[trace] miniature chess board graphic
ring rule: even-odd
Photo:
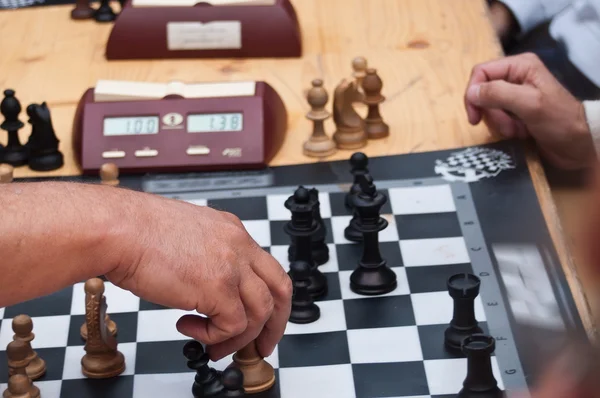
[[[483,238],[477,228],[476,214],[471,211],[467,186],[434,179],[417,187],[401,182],[383,183],[379,188],[389,199],[381,212],[390,224],[380,235],[381,253],[398,276],[398,289],[383,296],[367,297],[354,294],[349,287],[349,278],[361,255],[361,245],[347,241],[342,233],[352,217],[344,205],[345,193],[336,186],[319,186],[320,210],[326,226],[330,260],[319,268],[328,279],[328,295],[318,302],[322,316],[317,322],[306,325],[289,324],[285,334],[274,353],[267,360],[276,368],[277,384],[272,390],[256,397],[314,398],[443,397],[458,393],[466,374],[466,359],[450,355],[443,349],[443,334],[452,316],[453,303],[447,292],[446,281],[452,274],[492,272],[487,267],[485,249],[470,250],[484,246]],[[22,313],[32,316],[36,335],[33,346],[47,363],[48,374],[36,383],[44,398],[85,397],[137,398],[190,397],[194,373],[187,368],[181,349],[188,339],[176,331],[175,323],[184,312],[151,304],[107,282],[105,294],[111,318],[117,323],[119,348],[126,357],[127,368],[124,374],[112,380],[89,380],[82,375],[80,362],[84,352],[79,330],[84,321],[84,297],[83,282],[55,294],[1,310],[0,347],[5,347],[12,337],[11,318]],[[249,234],[288,270],[289,237],[282,230],[291,215],[283,203],[293,192],[294,186],[267,190],[267,195],[249,192],[242,197],[231,197],[230,193],[215,192],[201,196],[194,194],[180,195],[180,199],[201,206],[209,206],[234,213],[241,218]],[[520,389],[526,386],[522,371],[508,372],[520,367],[513,340],[509,338],[497,351],[493,359],[494,370],[501,387]],[[485,308],[482,302],[494,294],[496,279],[492,276],[482,279],[481,295],[476,302],[476,315],[484,330],[494,335],[496,330],[506,330],[507,323],[497,307]],[[6,359],[1,357],[0,382],[6,383]],[[222,369],[232,361],[229,357],[211,366]]]

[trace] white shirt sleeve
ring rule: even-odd
[[[587,120],[598,157],[600,157],[600,101],[585,101],[583,102]]]
[[[521,29],[521,33],[527,33],[539,25],[550,20],[556,15],[573,3],[573,0],[501,0],[499,1],[511,10]]]

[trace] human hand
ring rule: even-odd
[[[217,360],[237,351],[256,339],[258,351],[264,357],[269,356],[283,335],[290,314],[292,289],[291,280],[278,262],[261,248],[249,235],[238,218],[230,214],[176,200],[172,200],[147,194],[141,203],[133,203],[129,218],[122,224],[129,224],[134,229],[124,233],[120,249],[128,254],[119,265],[105,275],[111,282],[151,302],[173,308],[189,311],[195,310],[209,319],[196,315],[185,315],[176,324],[181,333],[205,344],[212,360]],[[131,201],[140,202],[140,196],[132,196]],[[134,251],[125,247],[134,246]]]
[[[498,37],[502,40],[506,39],[518,29],[518,24],[511,11],[502,3],[498,1],[493,1],[489,7],[490,16],[491,22],[495,30]]]
[[[595,152],[583,105],[559,83],[535,54],[524,54],[505,58],[478,65],[473,70],[464,98],[469,122],[474,125],[484,121],[492,133],[507,138],[533,138],[544,156],[558,167],[569,169],[587,167],[595,158]]]

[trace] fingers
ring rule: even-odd
[[[521,138],[526,138],[527,134],[525,125],[521,122],[513,118],[504,111],[497,109],[486,109],[483,113],[483,119],[491,133],[506,139]]]
[[[521,119],[525,119],[534,114],[537,110],[541,109],[541,98],[540,91],[533,87],[528,85],[517,85],[501,80],[479,84],[470,89],[467,94],[467,101],[476,107],[490,109],[499,109],[510,112]]]

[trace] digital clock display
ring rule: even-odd
[[[159,134],[159,117],[155,117],[122,117],[104,118],[104,136],[118,136],[141,135]]]
[[[243,113],[222,113],[220,114],[197,114],[188,116],[187,127],[189,133],[229,132],[240,131],[243,129]]]

